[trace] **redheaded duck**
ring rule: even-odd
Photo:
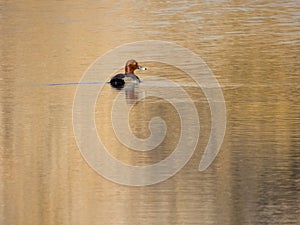
[[[138,65],[137,61],[132,59],[130,60],[128,60],[125,65],[125,73],[123,74],[118,74],[111,78],[110,82],[111,86],[115,87],[116,88],[123,88],[125,84],[124,78],[130,78],[134,81],[140,82],[140,80],[138,76],[134,74],[134,71],[137,69],[142,70],[146,70],[146,68]]]

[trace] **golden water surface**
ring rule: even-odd
[[[0,137],[0,225],[88,225],[195,224],[200,225],[299,224],[300,186],[300,98],[299,1],[260,0],[230,1],[223,0],[199,1],[172,1],[144,0],[140,1],[76,0],[56,1],[18,0],[12,1],[2,0],[1,5],[1,18]],[[227,113],[227,124],[226,133],[219,153],[209,168],[201,172],[197,169],[210,134],[210,109],[204,94],[197,86],[184,87],[198,111],[201,128],[197,147],[191,159],[177,174],[162,182],[148,186],[135,187],[123,185],[107,180],[90,167],[80,152],[73,131],[72,119],[74,98],[77,85],[46,85],[73,82],[79,82],[84,73],[94,60],[119,45],[142,40],[160,40],[173,42],[191,50],[205,61],[217,79],[223,91]],[[95,117],[96,129],[103,142],[115,158],[135,166],[149,165],[160,161],[172,153],[180,135],[180,118],[173,106],[162,99],[152,97],[146,98],[133,106],[129,121],[133,133],[141,139],[149,136],[148,123],[153,116],[161,116],[168,128],[165,140],[152,152],[139,152],[128,148],[116,139],[111,124],[111,101],[118,93],[125,94],[106,85],[95,105]],[[149,70],[137,72],[139,76],[165,77],[174,81],[191,82],[190,78],[177,68],[157,62],[144,62]],[[141,87],[137,94],[143,94],[148,87]],[[136,57],[128,54],[128,59]]]

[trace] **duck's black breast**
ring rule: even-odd
[[[123,88],[125,84],[124,77],[125,79],[125,74],[119,74],[115,75],[115,76],[111,78],[110,83],[112,87],[117,88]]]

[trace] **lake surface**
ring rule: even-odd
[[[300,96],[299,1],[224,1],[158,1],[154,0],[144,1],[16,1],[2,1],[0,102],[0,151],[0,225],[55,225],[59,224],[86,225],[197,224],[201,225],[300,224]],[[124,62],[117,69],[122,72],[126,59],[135,58],[149,70],[136,72],[144,83],[117,90],[104,83],[117,71],[111,69],[115,62]],[[115,54],[113,60],[102,64],[100,56],[125,44],[148,40],[165,41],[189,50],[202,59],[200,72],[191,58],[179,51],[166,59],[171,51],[163,45],[156,53],[151,45],[144,48],[131,48],[121,54]],[[220,111],[212,112],[211,104],[226,105],[226,120],[216,124],[216,130],[226,122],[226,131],[216,158],[201,172],[198,167],[211,137],[214,112],[217,118],[223,118]],[[114,178],[109,179],[95,168],[110,163],[99,156],[97,145],[100,139],[110,157],[134,168],[133,172],[123,175],[124,170],[111,164],[107,167]],[[173,154],[183,132],[187,131],[180,154],[164,169],[135,176],[137,169],[158,164]],[[190,75],[206,80],[204,70],[208,81],[214,76],[219,86],[199,85]],[[207,98],[206,92],[211,93],[216,89],[221,90],[224,100]],[[152,140],[149,125],[150,121],[157,127]],[[172,65],[164,62],[178,57],[183,58]],[[165,171],[174,167],[179,169],[174,175]],[[97,82],[93,84],[70,84],[84,81]],[[92,153],[88,157],[82,153],[85,148]],[[166,177],[160,181],[150,183],[161,175]],[[177,63],[185,67],[191,74],[177,67]],[[117,177],[123,180],[123,184],[113,181]],[[87,109],[93,109],[91,116],[87,116]],[[186,164],[180,161],[187,156]],[[194,152],[189,150],[195,145]],[[93,76],[87,76],[90,70]],[[145,151],[148,146],[151,151]]]

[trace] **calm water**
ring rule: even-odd
[[[2,1],[1,6],[2,19],[1,38],[0,119],[1,142],[0,161],[0,224],[7,225],[107,224],[118,225],[163,224],[240,225],[251,224],[299,224],[300,186],[300,98],[299,1],[222,1],[125,1]],[[119,45],[141,40],[160,40],[174,42],[193,51],[205,61],[217,79],[223,91],[227,113],[227,124],[226,133],[219,153],[209,168],[202,172],[198,171],[199,162],[210,137],[211,115],[208,101],[203,92],[188,75],[175,67],[158,62],[143,62],[150,70],[137,72],[141,78],[154,77],[153,85],[142,85],[133,92],[127,89],[118,91],[107,85],[86,85],[89,90],[103,88],[95,103],[95,129],[111,155],[125,163],[136,166],[150,165],[159,162],[169,156],[177,145],[180,134],[180,117],[175,107],[162,98],[149,96],[149,91],[164,85],[158,78],[165,78],[179,83],[188,94],[198,113],[201,126],[198,143],[191,159],[177,174],[162,182],[148,186],[132,187],[111,182],[100,175],[86,162],[79,150],[73,130],[72,116],[74,99],[78,85],[40,86],[35,84],[79,82],[87,68],[100,56]],[[129,120],[131,131],[139,138],[146,138],[150,135],[148,125],[151,118],[158,116],[164,119],[167,129],[165,138],[161,144],[151,151],[142,152],[129,149],[117,139],[112,128],[111,114],[113,101],[118,95],[125,111],[130,109]],[[172,96],[173,88],[167,85],[161,88],[180,104],[186,104],[181,95]],[[137,48],[118,57],[131,59],[142,52]],[[188,65],[190,59],[182,58]],[[189,116],[189,106],[184,113]],[[111,65],[103,65],[104,71]],[[167,51],[162,47],[161,55]],[[188,130],[195,128],[192,124]]]

